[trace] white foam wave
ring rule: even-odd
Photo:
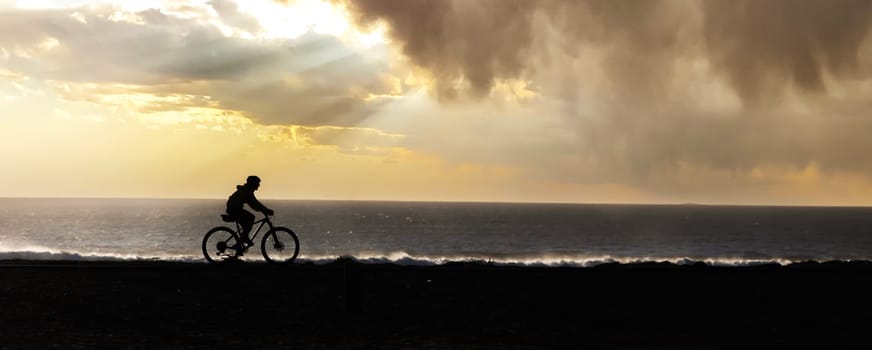
[[[173,255],[164,255],[148,256],[133,254],[122,254],[112,253],[90,252],[68,251],[53,249],[47,247],[34,245],[18,245],[12,246],[4,245],[0,245],[0,261],[7,260],[50,261],[163,261],[186,262],[199,262],[203,260],[202,257],[197,256]]]
[[[405,265],[417,265],[422,266],[452,263],[481,263],[493,265],[511,266],[552,267],[589,267],[606,264],[614,264],[669,263],[677,265],[692,265],[698,263],[703,263],[710,266],[749,266],[773,264],[786,265],[809,260],[794,260],[783,258],[766,259],[739,257],[714,257],[698,259],[687,257],[658,257],[654,256],[640,257],[619,257],[607,255],[551,255],[503,256],[499,257],[485,256],[464,256],[460,255],[438,256],[417,256],[408,254],[404,252],[392,252],[387,254],[360,254],[347,257],[356,261],[374,264],[383,263]],[[306,257],[315,262],[330,262],[340,258],[335,256],[320,256],[316,257]],[[835,259],[825,259],[829,261]]]
[[[765,259],[738,257],[714,257],[698,259],[687,257],[618,257],[607,255],[547,255],[503,256],[499,257],[468,255],[414,255],[399,251],[386,253],[367,252],[351,255],[301,255],[299,261],[303,263],[325,264],[344,258],[367,264],[394,264],[408,266],[429,266],[453,263],[479,263],[502,266],[559,267],[590,267],[605,264],[671,263],[678,265],[690,265],[701,263],[711,266],[749,266],[769,264],[786,265],[810,260],[794,260],[782,258]],[[114,254],[90,252],[63,251],[36,246],[21,246],[10,249],[0,246],[0,260],[59,261],[154,261],[206,263],[200,255],[154,255]],[[253,254],[245,259],[252,261],[263,261],[261,256]],[[837,259],[816,260],[820,261],[832,261]]]

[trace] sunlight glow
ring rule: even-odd
[[[356,33],[357,40],[363,45],[368,48],[379,44],[386,43],[385,34],[385,27],[382,25],[378,25],[375,29],[368,33]]]
[[[298,38],[310,30],[316,33],[335,36],[355,42],[366,47],[371,47],[385,42],[385,30],[383,26],[378,26],[369,32],[362,32],[352,26],[349,19],[349,14],[345,8],[320,0],[300,0],[282,4],[275,1],[263,0],[238,2],[239,10],[252,16],[258,20],[263,30],[262,37],[268,39]]]

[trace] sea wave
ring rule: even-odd
[[[169,255],[171,254],[147,256],[147,255],[116,253],[96,252],[84,252],[72,250],[61,250],[38,245],[28,244],[6,244],[0,243],[0,261],[5,260],[51,261],[161,261],[194,262],[202,260],[202,256]]]
[[[349,255],[301,255],[298,261],[302,263],[327,264],[340,259],[347,259],[366,264],[393,264],[407,266],[424,266],[443,265],[453,263],[478,263],[490,265],[530,267],[590,267],[606,264],[670,263],[677,265],[686,265],[703,264],[711,266],[750,266],[775,264],[783,266],[801,262],[852,261],[848,259],[805,259],[728,257],[660,257],[656,256],[620,257],[605,255],[598,256],[584,255],[520,255],[514,256],[460,255],[438,256],[414,255],[399,251],[398,252],[380,253],[365,252]],[[207,262],[199,255],[152,255],[120,254],[97,252],[83,252],[55,250],[43,247],[27,247],[23,249],[5,250],[0,249],[0,260],[51,261],[154,261],[200,263]],[[257,262],[264,261],[258,254],[243,258],[248,261]]]

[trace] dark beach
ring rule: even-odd
[[[47,262],[3,261],[0,270],[0,326],[3,336],[0,348],[375,348],[437,349],[590,348],[783,348],[810,347],[837,348],[862,340],[872,324],[872,305],[868,283],[872,273],[871,263],[812,263],[742,267],[679,266],[668,264],[602,265],[590,268],[510,267],[468,263],[425,267],[360,264],[344,260],[325,265],[301,264],[283,267],[254,263],[214,266],[203,264],[150,262]]]

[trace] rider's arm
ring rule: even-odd
[[[252,194],[249,199],[248,204],[251,207],[255,210],[256,210],[260,212],[266,212],[270,210],[266,207],[256,199],[254,195]]]

